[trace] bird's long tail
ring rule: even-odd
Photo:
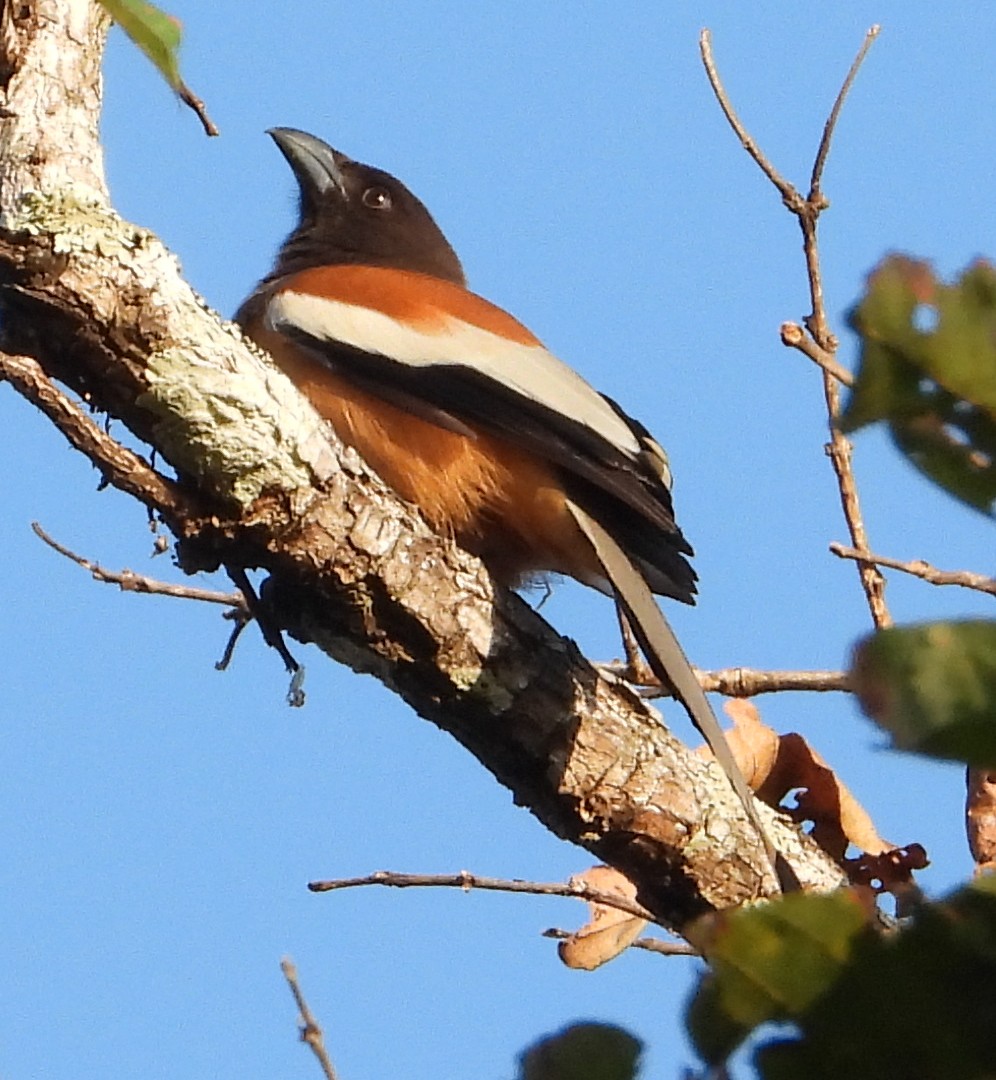
[[[741,802],[749,820],[759,835],[783,891],[799,889],[798,879],[785,859],[774,846],[757,812],[752,794],[721,727],[682,648],[643,577],[623,550],[606,529],[574,502],[568,500],[568,509],[592,547],[629,621],[652,670],[665,687],[671,687],[695,726],[707,742]]]

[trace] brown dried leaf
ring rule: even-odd
[[[558,950],[562,962],[569,967],[582,970],[592,970],[613,959],[631,945],[643,931],[647,923],[618,909],[589,901],[590,921],[571,936],[559,943]],[[600,892],[636,904],[636,886],[617,871],[605,866],[596,866],[574,877],[574,881],[579,881]]]
[[[880,838],[867,812],[817,752],[797,732],[780,736],[763,722],[754,703],[741,699],[730,699],[723,706],[735,725],[727,734],[730,747],[752,790],[763,802],[787,812],[797,823],[812,822],[811,835],[848,873],[853,882],[879,891],[896,891],[910,882],[912,871],[927,865],[926,852],[917,844],[900,849]],[[865,854],[856,859],[844,858],[850,844]],[[796,805],[786,808],[781,805],[790,792],[796,792]],[[996,846],[996,806],[994,802],[991,838]],[[712,756],[705,746],[698,751],[702,756]],[[990,848],[991,859],[996,849]]]
[[[967,777],[966,810],[966,825],[969,847],[976,864],[976,873],[996,872],[996,771],[978,768],[970,768]]]
[[[734,728],[725,735],[735,758],[752,790],[764,801],[768,801],[762,793],[768,780],[777,765],[781,739],[776,732],[761,721],[757,708],[751,702],[741,699],[729,699],[724,704],[725,713],[734,721]]]
[[[745,770],[752,787],[761,800],[776,808],[790,792],[797,791],[796,806],[791,812],[796,821],[812,821],[814,839],[838,861],[842,860],[848,845],[853,844],[864,852],[877,856],[895,847],[879,837],[868,814],[818,753],[797,732],[780,736],[761,721],[757,708],[750,702],[743,700],[729,700],[724,707],[736,726],[728,735],[734,755]]]

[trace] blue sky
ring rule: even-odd
[[[162,236],[206,300],[227,315],[266,269],[295,212],[292,176],[263,129],[296,125],[402,177],[427,203],[461,255],[474,288],[515,313],[558,354],[647,423],[671,452],[678,517],[697,550],[701,604],[671,614],[692,658],[702,666],[839,667],[869,622],[853,568],[826,554],[829,541],[846,539],[828,461],[818,373],[778,343],[778,324],[808,312],[797,227],[724,125],[698,62],[697,32],[710,25],[719,67],[745,122],[780,168],[804,185],[827,110],[868,25],[884,25],[845,111],[824,184],[833,204],[821,227],[828,306],[850,364],[855,350],[842,318],[871,266],[892,249],[931,257],[945,274],[992,250],[993,9],[840,2],[821,15],[801,5],[524,3],[302,4],[260,14],[235,0],[170,5],[185,24],[184,72],[223,132],[212,142],[116,32],[108,55],[104,128],[109,179],[118,211]],[[563,970],[540,929],[579,922],[579,904],[438,890],[309,895],[306,881],[385,868],[561,879],[589,865],[588,855],[553,839],[461,749],[370,681],[308,654],[307,708],[287,710],[280,662],[248,633],[228,674],[213,671],[228,631],[213,607],[119,594],[41,546],[28,527],[36,518],[59,540],[105,565],[176,578],[167,556],[154,561],[143,510],[114,491],[96,492],[97,477],[24,402],[0,387],[3,583],[0,632],[6,675],[0,795],[0,1076],[18,1078],[316,1077],[317,1066],[295,1040],[295,1010],[277,969],[281,954],[293,954],[342,1079],[512,1077],[520,1048],[577,1017],[621,1022],[648,1043],[645,1077],[671,1077],[692,1060],[678,1021],[697,966],[634,953],[589,976]],[[894,755],[844,697],[787,695],[759,703],[770,724],[803,732],[838,769],[890,840],[924,843],[934,860],[922,883],[936,895],[967,876],[960,770]],[[992,527],[927,487],[875,432],[858,435],[856,465],[872,546],[885,554],[992,572]],[[597,659],[616,655],[615,620],[607,602],[564,582],[543,612]],[[892,578],[887,598],[900,621],[986,612],[981,597]]]

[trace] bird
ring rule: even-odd
[[[299,218],[272,266],[234,316],[244,333],[270,355],[334,429],[398,495],[418,508],[431,527],[479,557],[497,582],[514,588],[548,574],[568,576],[614,598],[624,612],[652,671],[679,700],[725,770],[785,889],[794,877],[759,819],[752,795],[698,679],[653,594],[694,604],[697,577],[688,560],[694,552],[675,521],[668,456],[647,429],[553,354],[519,320],[469,289],[461,261],[426,207],[400,180],[380,169],[355,161],[312,134],[280,126],[267,131],[297,178]]]

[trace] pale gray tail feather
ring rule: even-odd
[[[738,796],[751,823],[757,832],[783,890],[798,888],[798,881],[785,859],[777,852],[758,814],[751,791],[726,739],[725,735],[685,654],[646,582],[631,560],[607,530],[575,503],[568,499],[568,509],[591,545],[630,623],[651,668],[664,686],[671,687],[695,726],[706,740]]]

